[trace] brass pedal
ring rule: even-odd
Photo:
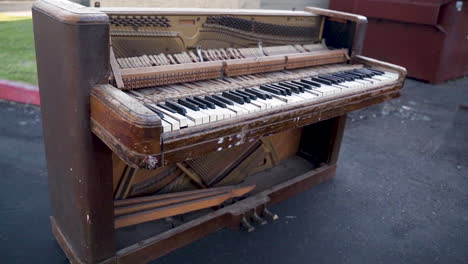
[[[262,214],[263,215],[268,217],[275,221],[279,219],[279,216],[276,214],[274,214],[271,212],[265,207],[264,208]]]
[[[266,225],[268,222],[259,216],[255,210],[254,211],[252,217],[253,221],[261,225]]]
[[[255,231],[255,227],[252,226],[246,218],[244,215],[241,220],[241,225],[247,232],[251,232]]]

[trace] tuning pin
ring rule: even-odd
[[[254,211],[252,217],[252,218],[255,222],[261,224],[259,225],[264,225],[268,223],[268,222],[260,217],[254,209]]]
[[[245,217],[244,215],[241,220],[241,224],[243,228],[246,228],[244,229],[248,232],[252,232],[256,230],[255,229],[248,221]]]
[[[279,218],[280,217],[276,214],[274,214],[271,212],[265,207],[264,207],[263,211],[263,215],[270,217],[273,220],[278,220]]]

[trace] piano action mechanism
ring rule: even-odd
[[[333,177],[348,112],[399,97],[406,74],[405,68],[361,56],[360,52],[367,19],[360,16],[317,8],[307,8],[302,11],[132,8],[93,9],[62,0],[40,0],[33,6],[33,16],[42,111],[52,208],[52,230],[70,261],[80,263],[145,263],[225,226],[250,231],[279,217],[268,209],[271,205]],[[131,231],[145,234],[142,242],[125,236]]]

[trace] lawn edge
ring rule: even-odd
[[[37,86],[30,84],[16,81],[4,80],[0,80],[0,99],[8,100],[23,103],[35,105],[40,105],[40,101],[39,90]]]

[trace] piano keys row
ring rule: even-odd
[[[347,92],[370,88],[397,80],[398,74],[366,68],[360,68],[347,71],[324,74],[299,80],[287,81],[262,85],[255,87],[241,89],[202,96],[194,96],[156,103],[149,103],[145,104],[147,108],[159,115],[162,121],[163,133],[223,120],[261,111],[293,104],[316,100],[321,97],[334,95]]]

